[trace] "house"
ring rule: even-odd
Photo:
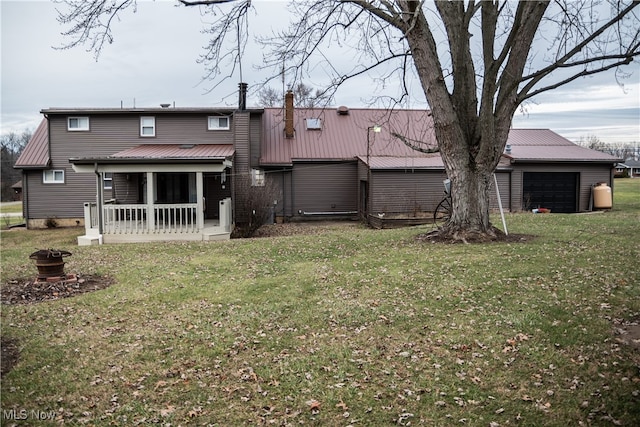
[[[245,109],[246,86],[241,88],[241,108],[173,108],[166,104],[158,108],[106,108],[102,109],[52,108],[41,110],[45,117],[14,166],[23,170],[24,214],[29,229],[53,224],[60,226],[86,225],[88,242],[100,241],[111,242],[167,240],[209,240],[229,237],[232,223],[233,176],[242,173],[249,174],[251,147],[259,144],[262,109]],[[241,218],[242,212],[233,212]]]
[[[426,110],[401,110],[351,109],[341,106],[337,110],[319,109],[295,109],[289,108],[264,108],[260,165],[270,177],[280,184],[283,198],[276,207],[276,215],[285,218],[302,218],[359,215],[363,217],[418,217],[433,212],[443,197],[443,182],[447,177],[441,158],[437,153],[418,152],[408,145],[434,148],[436,144],[431,116]],[[503,209],[515,212],[544,206],[555,212],[576,212],[589,210],[591,203],[591,187],[600,181],[612,186],[613,166],[617,159],[610,155],[578,146],[548,129],[511,129],[505,152],[495,174]],[[492,195],[491,208],[499,208],[495,190]]]
[[[615,164],[615,177],[629,177],[631,178],[640,177],[640,161],[632,159],[628,159],[623,162]]]
[[[426,110],[338,109],[293,109],[293,97],[288,93],[283,108],[246,109],[246,85],[240,84],[238,108],[177,108],[166,104],[158,108],[52,108],[41,110],[45,117],[15,165],[23,171],[24,215],[29,228],[43,227],[54,221],[58,226],[84,224],[87,233],[78,243],[172,240],[208,240],[229,238],[234,223],[242,223],[249,213],[241,211],[243,194],[233,185],[238,178],[251,176],[254,186],[269,181],[275,185],[279,195],[273,204],[277,221],[323,218],[421,217],[433,211],[443,197],[444,168],[438,153],[431,152],[435,145],[431,115]],[[602,181],[612,186],[613,166],[618,160],[609,155],[577,146],[549,130],[511,130],[506,150],[495,174],[503,208],[514,212],[544,206],[555,212],[576,212],[590,209],[591,186]],[[426,148],[425,152],[414,150],[411,146]],[[494,194],[492,207],[499,206]]]

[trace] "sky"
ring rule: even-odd
[[[157,107],[162,103],[171,103],[178,107],[225,107],[238,105],[237,84],[240,80],[238,74],[213,89],[211,81],[203,81],[204,67],[197,61],[208,38],[202,31],[205,21],[198,8],[175,7],[175,2],[164,0],[155,1],[139,0],[136,13],[128,11],[114,25],[114,42],[105,47],[98,60],[83,47],[64,50],[56,49],[66,41],[61,34],[66,28],[57,22],[56,5],[49,1],[39,0],[10,1],[0,0],[1,79],[0,104],[0,133],[19,132],[36,127],[43,117],[39,110],[56,107]],[[620,85],[611,72],[582,79],[533,99],[515,114],[513,128],[548,128],[575,142],[593,137],[605,142],[640,142],[640,61],[626,69],[633,74]],[[266,35],[288,22],[284,0],[253,0],[257,13],[250,18],[250,31]],[[365,107],[372,85],[371,77],[363,77],[342,87],[335,96],[334,104],[352,107]],[[252,66],[260,63],[261,55],[259,48],[250,45],[243,59],[243,80],[253,88],[266,77],[265,72],[255,70]],[[409,89],[418,95],[409,100],[408,108],[427,108],[420,86],[416,83]],[[250,90],[248,106],[257,106],[257,95]],[[312,86],[322,81],[320,77],[304,82]],[[377,89],[395,95],[395,88]],[[343,55],[336,55],[336,61],[349,60]]]

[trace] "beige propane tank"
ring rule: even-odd
[[[612,209],[612,199],[611,188],[604,182],[600,182],[593,188],[594,208],[597,209]]]

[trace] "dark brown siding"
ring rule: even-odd
[[[127,174],[123,173],[113,173],[113,197],[116,198],[119,204],[134,204],[143,203],[140,190],[140,186],[143,178],[143,173],[131,173]]]
[[[613,186],[611,175],[612,168],[611,164],[551,164],[517,164],[513,165],[511,188],[511,204],[514,211],[523,209],[523,196],[522,192],[523,184],[523,172],[574,172],[578,173],[578,207],[579,211],[587,211],[589,208],[589,204],[591,196],[591,185],[601,182],[606,182],[609,186]]]
[[[262,124],[262,116],[258,114],[252,114],[250,118],[250,137],[250,145],[249,149],[250,153],[250,168],[258,168],[261,154],[260,145],[262,137],[261,138]]]
[[[294,215],[301,211],[309,213],[319,213],[346,212],[357,211],[357,162],[339,163],[324,163],[295,164],[293,170],[293,203]]]
[[[432,212],[444,196],[444,188],[442,181],[447,178],[444,171],[409,170],[405,171],[374,171],[372,175],[371,198],[372,214],[384,213],[389,214],[407,214],[412,215],[424,212]]]
[[[290,169],[285,170],[283,169],[278,169],[274,170],[266,170],[266,179],[269,180],[276,189],[278,196],[277,203],[275,209],[275,215],[281,217],[289,218],[293,215],[291,181],[292,174]]]
[[[498,188],[502,205],[503,211],[511,211],[510,200],[510,180],[511,180],[509,172],[496,172],[496,176],[498,183]],[[499,205],[497,199],[497,195],[495,189],[495,183],[492,177],[491,181],[490,198],[490,209],[495,210],[499,210]]]
[[[250,169],[249,165],[250,161],[250,132],[249,128],[250,114],[246,112],[235,113],[234,120],[234,146],[235,152],[233,169],[233,173],[235,177],[234,182],[241,180],[250,179],[249,173]],[[248,212],[246,212],[240,207],[245,206],[244,199],[245,195],[239,192],[234,189],[233,194],[234,203],[236,207],[235,214],[235,221],[241,223],[248,221]]]
[[[75,173],[68,160],[72,157],[96,157],[107,156],[143,144],[153,144],[210,143],[233,144],[233,131],[207,131],[207,114],[178,114],[174,115],[162,114],[125,114],[89,115],[90,130],[71,132],[67,131],[67,115],[49,114],[49,133],[51,164],[51,169],[65,171],[65,184],[42,184],[42,171],[29,174],[29,219],[54,218],[82,218],[84,214],[83,207],[85,202],[96,201],[96,175],[89,173]],[[156,137],[140,137],[140,115],[155,117]],[[118,193],[128,203],[138,199],[137,188],[135,193]],[[119,177],[114,183],[117,189],[125,188]],[[107,200],[113,197],[112,192],[106,189],[103,198]],[[78,117],[84,114],[73,114]]]

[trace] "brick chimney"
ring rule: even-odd
[[[285,138],[293,138],[294,136],[294,93],[289,89],[285,95]]]

